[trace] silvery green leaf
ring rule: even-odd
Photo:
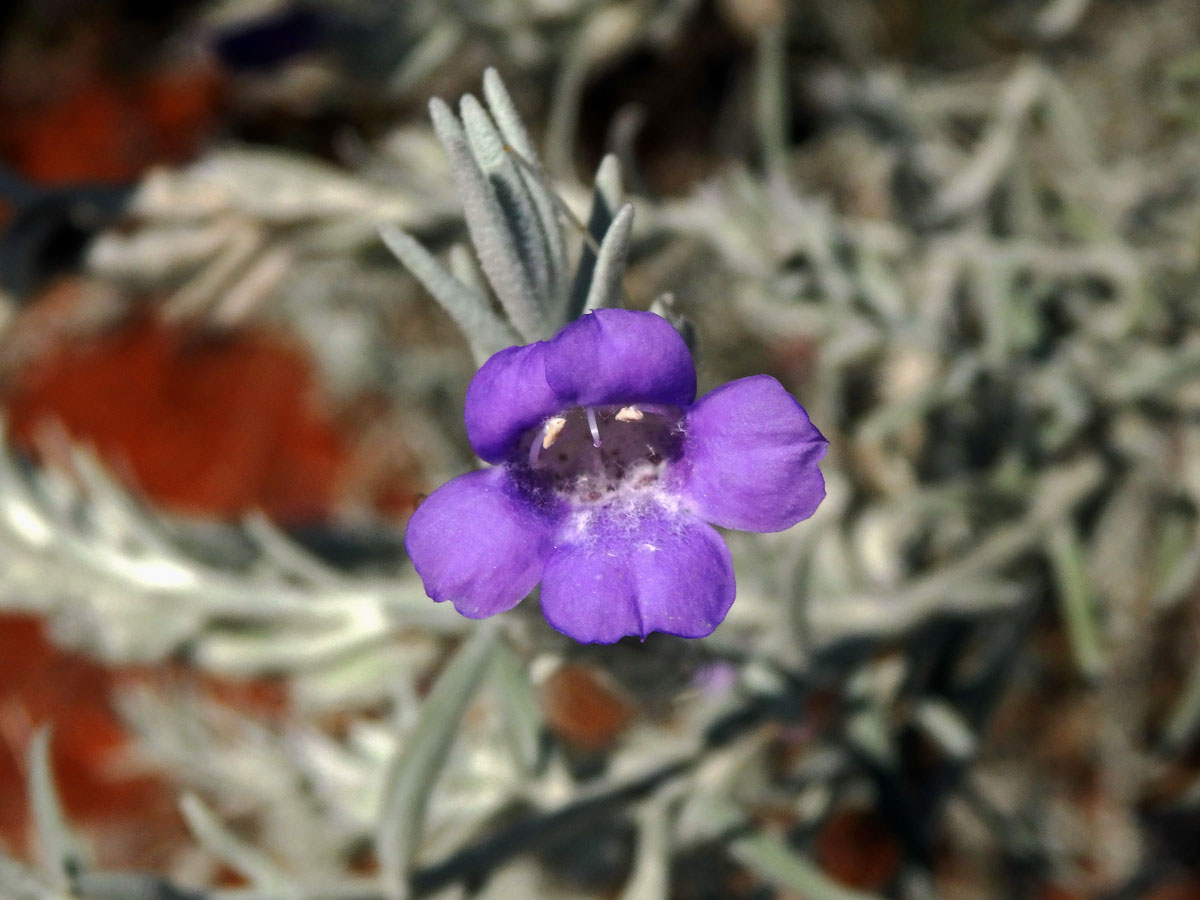
[[[1088,8],[1089,0],[1050,0],[1037,13],[1033,21],[1033,30],[1043,41],[1054,41],[1063,39],[1078,25]]]
[[[787,29],[781,22],[762,27],[759,31],[756,54],[756,79],[755,102],[758,124],[759,138],[767,171],[770,175],[782,176],[786,169],[788,120],[787,87],[788,76],[786,52]]]
[[[52,547],[56,540],[54,524],[44,507],[38,503],[30,486],[19,470],[17,460],[3,447],[5,427],[0,417],[0,529],[16,541],[34,551],[44,551]]]
[[[502,709],[505,734],[511,743],[517,762],[526,773],[531,773],[537,769],[540,755],[543,723],[538,703],[527,672],[512,651],[502,645],[496,647],[494,670],[498,699]]]
[[[422,215],[419,204],[410,196],[391,187],[365,181],[325,163],[288,151],[234,146],[208,153],[182,170],[163,170],[152,173],[139,187],[132,201],[131,211],[140,216],[173,220],[203,218],[231,208],[261,224],[290,224],[341,215],[367,214],[394,221],[413,221]]]
[[[774,884],[797,892],[808,900],[882,900],[878,896],[843,887],[830,879],[812,862],[791,849],[777,837],[760,833],[735,838],[729,845],[730,854],[757,875]]]
[[[526,276],[533,286],[543,311],[548,313],[552,305],[550,288],[552,262],[547,248],[548,240],[525,179],[487,112],[473,95],[467,94],[460,100],[460,117],[473,154],[483,174],[490,184],[520,257]]]
[[[472,253],[468,244],[464,243],[456,243],[449,249],[448,256],[449,270],[454,277],[481,296],[488,296],[489,292],[485,279],[476,259]]]
[[[66,890],[57,888],[48,882],[44,876],[20,862],[9,857],[0,845],[0,895],[7,900],[69,900]]]
[[[73,446],[69,451],[72,473],[78,477],[90,503],[89,514],[96,529],[118,537],[124,542],[155,555],[176,558],[179,554],[168,537],[162,520],[149,508],[141,503],[116,481],[93,450]]]
[[[490,67],[485,70],[483,82],[485,99],[501,134],[510,146],[533,168],[534,172],[520,171],[535,205],[545,239],[550,278],[549,287],[553,310],[566,301],[567,280],[569,267],[565,236],[556,208],[557,202],[537,155],[535,148],[518,114],[511,97],[497,71]]]
[[[624,196],[620,166],[617,156],[608,153],[601,162],[596,175],[587,229],[593,243],[598,246],[603,239],[623,202]],[[596,252],[589,243],[584,243],[572,285],[566,321],[574,321],[584,312],[593,277],[596,260]]]
[[[334,667],[345,660],[364,657],[373,649],[386,642],[394,627],[379,607],[365,604],[358,610],[349,613],[340,621],[334,620],[315,629],[297,630],[293,633],[275,631],[264,634],[249,630],[213,631],[196,639],[192,652],[197,663],[208,670],[243,677],[265,672],[314,672]]]
[[[1105,657],[1097,596],[1088,576],[1084,552],[1074,527],[1070,522],[1064,521],[1050,529],[1048,546],[1050,559],[1057,583],[1057,597],[1060,611],[1076,664],[1081,674],[1091,682],[1103,675]]]
[[[978,743],[978,737],[958,710],[945,701],[937,699],[926,699],[919,704],[914,712],[914,723],[950,758],[959,762],[966,762],[975,754]]]
[[[244,531],[269,564],[282,575],[310,584],[336,586],[346,581],[342,574],[304,548],[282,530],[265,514],[260,511],[255,511],[246,516],[242,523]]]
[[[932,378],[859,419],[858,432],[860,439],[874,441],[882,440],[904,428],[909,427],[938,406],[964,396],[981,368],[980,359],[973,357],[966,357],[956,361],[937,378]]]
[[[261,852],[228,830],[195,794],[186,794],[180,799],[179,808],[189,829],[199,842],[212,854],[249,880],[252,885],[259,887],[283,889],[283,896],[287,895],[288,880],[284,872]]]
[[[409,879],[422,833],[429,796],[445,763],[463,714],[474,696],[493,659],[497,641],[496,622],[484,622],[458,652],[439,678],[421,708],[418,719],[387,775],[381,820],[376,835],[376,851],[388,900],[402,900],[410,896]]]
[[[58,888],[66,889],[83,864],[80,847],[67,822],[56,786],[50,759],[51,733],[49,727],[42,727],[34,736],[29,753],[29,794],[35,832],[47,872]]]
[[[1169,609],[1183,602],[1192,595],[1192,589],[1200,578],[1200,532],[1196,536],[1197,542],[1179,551],[1177,556],[1169,563],[1169,567],[1165,572],[1155,596],[1155,607],[1159,610]]]
[[[400,97],[417,87],[458,49],[465,37],[464,23],[449,16],[433,25],[415,46],[405,54],[401,62],[387,79],[387,86],[390,92]]]
[[[621,900],[666,900],[670,895],[671,873],[672,829],[671,812],[682,786],[676,784],[672,789],[660,792],[646,803],[639,812],[638,819],[639,831],[637,852],[632,873],[621,895]]]
[[[631,204],[625,204],[619,211],[609,228],[600,247],[585,304],[585,311],[622,306],[622,282],[631,240],[634,211]]]
[[[1181,696],[1168,721],[1162,742],[1169,752],[1181,753],[1186,750],[1189,742],[1200,727],[1200,657],[1193,662]]]
[[[531,341],[549,336],[551,331],[547,318],[537,302],[535,287],[527,273],[494,189],[478,165],[464,130],[444,102],[434,98],[429,104],[435,130],[449,158],[470,234],[482,267],[513,325],[523,339]]]
[[[656,298],[650,306],[650,311],[667,320],[683,338],[690,351],[695,355],[697,348],[697,336],[694,324],[689,318],[678,311],[674,295],[668,291]]]
[[[160,876],[150,873],[119,871],[85,871],[77,878],[75,896],[89,900],[208,900],[204,893],[183,888]]]
[[[993,192],[1020,145],[1019,140],[1029,113],[1042,96],[1044,79],[1041,63],[1026,59],[1005,84],[994,118],[984,135],[978,142],[968,163],[942,186],[932,205],[933,215],[937,221],[947,221],[967,213],[978,206]]]
[[[1131,358],[1123,360],[1120,368],[1100,387],[1114,403],[1127,403],[1150,394],[1162,395],[1200,377],[1200,348],[1193,346],[1185,346],[1174,350],[1152,348],[1132,353]]]
[[[580,101],[590,72],[595,65],[618,54],[635,39],[644,14],[637,4],[620,3],[611,5],[597,4],[578,28],[561,56],[562,62],[554,80],[554,86],[548,118],[545,141],[547,166],[551,172],[558,174],[569,172],[576,144]]]
[[[399,228],[391,225],[380,226],[379,233],[385,244],[434,297],[456,323],[466,338],[476,362],[480,364],[496,352],[521,341],[514,331],[493,312],[485,296],[469,287],[449,273],[421,244]]]
[[[897,751],[882,710],[870,704],[864,704],[863,708],[849,717],[846,723],[845,730],[846,739],[860,753],[878,767],[890,770],[894,769],[898,762]]]

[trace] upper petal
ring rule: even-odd
[[[586,406],[642,402],[687,406],[695,398],[696,380],[694,365],[686,344],[670,323],[655,313],[617,309],[598,309],[564,327],[547,345],[545,355],[546,380],[556,395],[564,400],[564,406]]]
[[[547,383],[545,364],[546,341],[532,344],[507,348],[490,357],[474,376],[467,390],[464,415],[468,438],[475,452],[484,460],[495,463],[505,460],[513,450],[521,435],[564,407],[563,401]]]
[[[729,549],[714,529],[685,512],[651,502],[640,508],[575,513],[546,564],[541,595],[542,611],[551,626],[578,641],[588,643],[612,643],[627,635],[646,636],[654,630],[689,638],[706,637],[723,620],[735,597],[735,581]]]
[[[699,516],[720,526],[755,532],[781,531],[812,515],[825,495],[825,483],[817,463],[825,454],[828,442],[810,421],[806,412],[775,378],[763,375],[733,381],[703,396],[687,414],[682,461],[683,494]]]
[[[451,600],[458,612],[470,618],[482,618],[512,608],[532,590],[541,578],[544,563],[551,549],[555,512],[521,493],[501,467],[461,475],[436,490],[417,508],[408,525],[404,544],[428,594],[435,601]]]

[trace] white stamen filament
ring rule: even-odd
[[[593,446],[597,448],[601,447],[601,441],[596,414],[593,408],[587,407],[585,412]]]
[[[635,406],[631,405],[621,409],[616,413],[615,417],[617,421],[626,422],[632,422],[641,421],[644,417],[642,411]]]

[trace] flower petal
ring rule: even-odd
[[[695,399],[696,381],[694,365],[686,343],[666,320],[654,313],[617,309],[598,309],[564,327],[547,345],[545,356],[546,380],[566,406],[587,406],[641,402],[686,406]]]
[[[541,577],[543,565],[551,549],[555,518],[554,511],[524,497],[501,467],[461,475],[439,488],[420,505],[409,522],[404,544],[428,594],[435,601],[451,600],[458,612],[470,618],[483,618],[512,608],[534,588]]]
[[[494,464],[509,459],[523,434],[556,413],[572,407],[642,402],[686,406],[695,398],[695,369],[685,342],[666,320],[653,313],[603,308],[565,326],[551,341],[508,348],[492,356],[475,375],[467,391],[465,417],[468,437],[478,456]]]
[[[485,461],[497,463],[507,459],[524,433],[563,408],[564,404],[547,383],[544,360],[547,342],[538,342],[533,344],[508,348],[493,355],[478,371],[468,387],[464,414],[468,438],[475,452]]]
[[[560,544],[546,564],[541,595],[543,614],[552,627],[582,643],[611,643],[632,634],[643,638],[655,630],[692,639],[709,635],[724,618],[735,597],[735,580],[729,550],[717,532],[685,511],[671,511],[652,502],[636,510],[578,512],[571,523],[571,537],[560,536]]]
[[[703,396],[686,415],[683,455],[684,495],[693,510],[705,520],[724,527],[757,532],[781,531],[812,515],[825,495],[824,479],[817,465],[829,443],[810,421],[806,412],[775,378],[763,374],[731,382]]]

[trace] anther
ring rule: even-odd
[[[542,449],[549,449],[556,441],[566,425],[566,418],[563,416],[554,416],[547,421],[544,427],[542,439],[541,443]]]
[[[528,462],[531,467],[536,466],[540,452],[551,447],[555,443],[565,426],[566,418],[562,416],[554,416],[546,421],[543,427],[540,442],[536,437],[530,445]]]
[[[634,422],[641,421],[644,417],[642,411],[635,406],[631,405],[619,410],[615,416],[616,420],[623,422]]]
[[[587,407],[585,411],[587,421],[592,440],[593,446],[597,448],[601,446],[601,441],[598,424],[595,411],[592,407]]]

